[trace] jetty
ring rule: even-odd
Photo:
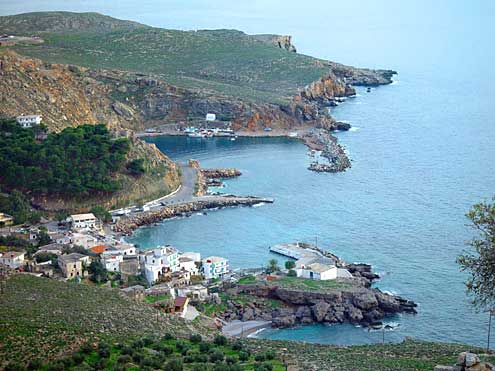
[[[327,251],[325,251],[312,244],[301,242],[296,242],[294,243],[278,244],[270,247],[268,251],[275,253],[297,260],[315,258],[328,258],[333,260],[336,265],[345,265],[343,261],[337,256]]]

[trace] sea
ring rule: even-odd
[[[311,160],[304,145],[296,140],[281,138],[198,139],[171,137],[157,137],[149,139],[175,161],[198,159],[204,167],[234,167],[243,171],[241,177],[227,181],[220,192],[273,197],[276,203],[257,207],[224,209],[167,221],[138,230],[131,240],[143,248],[169,243],[184,251],[199,251],[203,255],[227,256],[233,268],[264,266],[274,256],[283,265],[284,258],[269,254],[269,245],[300,240],[315,243],[349,261],[370,263],[381,277],[376,287],[415,301],[419,306],[417,315],[400,315],[386,320],[394,330],[372,331],[350,325],[313,325],[287,329],[261,331],[257,337],[346,345],[386,341],[397,342],[407,337],[425,340],[486,345],[488,314],[475,312],[465,291],[466,274],[460,271],[455,258],[467,247],[465,243],[476,235],[465,216],[471,205],[482,200],[490,200],[495,193],[495,79],[493,38],[495,34],[495,1],[351,1],[230,1],[222,0],[164,1],[28,0],[0,1],[0,15],[43,10],[96,11],[161,27],[182,29],[233,28],[250,33],[290,34],[299,52],[361,67],[394,69],[399,72],[391,85],[366,90],[358,88],[358,96],[330,110],[333,116],[352,125],[351,131],[336,134],[352,160],[352,168],[340,174],[313,173],[306,169]]]

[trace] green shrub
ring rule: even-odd
[[[183,371],[183,364],[181,360],[176,358],[173,359],[167,362],[165,369],[168,371]]]
[[[160,352],[164,353],[162,354],[168,355],[172,354],[174,350],[171,346],[164,345],[160,347]]]
[[[166,341],[173,340],[177,339],[172,335],[173,334],[167,333],[163,336],[163,340]]]
[[[190,337],[190,341],[193,343],[199,343],[203,340],[202,339],[201,335],[197,334],[192,334]]]
[[[122,364],[126,364],[132,362],[132,357],[130,355],[124,354],[117,358],[117,363]]]
[[[210,353],[209,358],[210,362],[214,363],[223,361],[224,357],[224,353],[219,349],[213,349]]]
[[[255,359],[257,362],[261,362],[265,361],[265,355],[260,353],[261,354],[257,354],[255,355]]]
[[[232,349],[235,351],[239,351],[243,349],[243,345],[242,342],[238,341],[237,341],[232,345]]]
[[[239,353],[239,360],[244,362],[248,360],[249,358],[249,354],[247,352],[243,351],[242,351],[240,352]]]
[[[27,370],[37,370],[41,368],[42,366],[42,361],[38,359],[34,359],[30,361],[27,366]]]
[[[237,363],[238,359],[236,356],[227,356],[225,360],[227,364],[231,365]]]
[[[297,274],[295,270],[291,269],[292,270],[289,270],[287,275],[290,277],[297,277]]]
[[[275,357],[275,355],[273,351],[269,351],[265,352],[265,359],[268,360],[273,360]]]
[[[214,339],[214,343],[217,345],[224,346],[226,345],[228,341],[226,337],[222,335],[216,335]]]
[[[208,343],[203,342],[199,344],[199,349],[201,353],[208,353],[211,348],[211,345]]]

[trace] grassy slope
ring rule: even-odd
[[[0,365],[7,360],[25,360],[42,356],[49,359],[72,350],[82,343],[90,340],[95,341],[102,339],[120,341],[127,341],[132,338],[149,334],[162,335],[167,332],[186,337],[200,326],[187,328],[182,320],[174,317],[165,316],[147,304],[135,302],[120,295],[118,290],[89,286],[84,284],[68,283],[25,275],[15,275],[7,281],[5,293],[0,296],[1,325],[0,338]],[[202,333],[209,331],[203,328]]]
[[[287,353],[291,359],[297,360],[304,367],[301,369],[308,369],[315,364],[320,370],[345,371],[432,371],[436,365],[454,365],[460,352],[469,351],[479,354],[483,353],[483,349],[467,345],[457,344],[438,343],[418,341],[408,339],[398,344],[380,344],[343,347],[281,341],[274,341],[268,342],[261,340],[249,340],[250,345],[255,349],[261,346],[266,350],[271,349],[277,350],[288,349]],[[481,356],[482,360],[493,362],[494,356]]]
[[[81,32],[72,27],[69,33],[45,26],[42,19],[49,18],[51,13],[42,13],[37,16],[39,29],[46,32],[41,34],[46,43],[40,45],[22,46],[16,48],[21,53],[51,62],[75,64],[90,67],[136,71],[158,75],[173,84],[187,88],[204,89],[211,92],[245,99],[277,101],[295,95],[298,89],[316,80],[328,72],[328,68],[322,66],[316,58],[289,52],[235,30],[192,31],[181,31],[147,27],[111,28],[98,27],[98,22],[94,21],[94,26],[89,25]],[[8,17],[0,17],[0,33],[11,28],[12,20]],[[24,24],[18,18],[16,33],[32,34],[34,30],[30,25],[23,33]]]

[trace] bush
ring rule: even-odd
[[[160,347],[160,352],[161,352],[166,355],[171,355],[173,352],[174,351],[172,347],[170,346],[165,345]]]
[[[197,334],[192,334],[190,337],[190,341],[193,343],[199,343],[203,340],[202,339],[201,335]]]
[[[199,344],[199,349],[201,353],[208,353],[211,348],[211,345],[208,343],[203,342]]]
[[[81,364],[73,368],[73,371],[91,371],[95,370],[91,366],[84,362],[84,363]],[[116,368],[115,366],[114,371],[126,371],[124,370],[118,370],[117,366]]]
[[[249,354],[247,352],[243,351],[242,351],[240,352],[239,353],[239,360],[243,362],[247,361],[249,358]]]
[[[122,364],[126,364],[132,362],[132,357],[130,355],[124,354],[126,355],[122,355],[117,358],[117,363]]]
[[[225,346],[227,343],[228,342],[226,337],[222,335],[217,335],[216,337],[215,335],[214,342],[215,344],[221,346]]]
[[[210,362],[214,363],[223,361],[224,357],[224,353],[221,350],[217,349],[213,349],[209,356]]]
[[[86,343],[81,346],[80,351],[84,354],[90,354],[94,349],[91,343]]]
[[[183,364],[181,360],[176,358],[167,362],[165,369],[168,371],[183,371]]]
[[[275,355],[273,351],[269,351],[265,352],[265,359],[268,360],[273,360],[275,357]]]
[[[207,363],[208,361],[208,356],[205,354],[199,354],[195,356],[195,362],[200,363]]]
[[[175,347],[178,352],[183,352],[181,351],[188,347],[187,346],[183,341],[182,341],[180,340],[176,342]]]
[[[172,335],[173,334],[167,333],[163,336],[163,340],[166,341],[173,340],[177,339]]]
[[[273,365],[265,362],[266,363],[258,363],[254,365],[254,371],[272,371],[273,369]]]
[[[144,174],[145,172],[144,164],[144,160],[142,159],[133,159],[126,164],[126,168],[130,175],[137,176]]]
[[[232,345],[232,349],[236,351],[239,351],[243,349],[243,344],[241,343],[243,342],[237,341]]]
[[[262,362],[265,361],[265,355],[263,354],[256,354],[255,356],[255,360],[258,362]]]
[[[27,370],[37,370],[41,368],[42,367],[42,363],[41,360],[37,359],[34,359],[29,362],[27,366]]]
[[[85,357],[85,355],[80,352],[77,352],[72,355],[73,363],[77,365],[82,363],[84,361]]]
[[[4,370],[7,371],[23,371],[24,369],[23,365],[19,363],[13,362],[6,365]]]
[[[193,366],[191,370],[194,371],[208,371],[208,367],[204,364],[197,364],[193,365]]]
[[[227,356],[225,362],[226,360],[226,363],[231,365],[237,363],[238,359],[236,356]]]
[[[290,277],[297,277],[297,274],[295,270],[292,269],[288,271],[287,275]]]

